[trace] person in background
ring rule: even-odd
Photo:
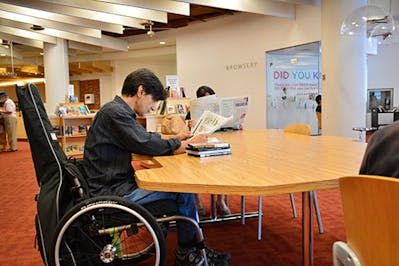
[[[226,203],[224,195],[217,195],[216,208],[219,215],[224,216],[231,214],[231,212]],[[200,98],[205,96],[214,95],[215,93],[213,89],[207,86],[203,85],[197,89],[196,94],[197,98]],[[201,216],[205,216],[206,212],[200,197],[200,194],[195,194],[195,199],[199,215]],[[191,115],[189,111],[186,116],[186,120],[188,120],[188,124],[191,129],[193,122],[191,119]]]
[[[3,107],[0,111],[4,120],[4,126],[9,146],[9,151],[13,151],[11,152],[17,151],[17,124],[16,107],[15,103],[11,100],[5,92],[0,92],[0,101],[3,105]]]
[[[321,103],[322,99],[321,95],[317,95],[315,99],[315,100],[317,104],[316,110],[315,108],[318,124],[318,128],[319,134],[321,133],[322,123],[321,117],[322,107]]]
[[[360,169],[358,174],[371,175],[375,175],[392,177],[399,178],[399,151],[398,153],[399,145],[399,120],[390,125],[376,131],[372,136],[367,146]]]
[[[202,135],[197,135],[188,140],[189,135],[182,134],[165,140],[157,133],[147,132],[136,120],[137,115],[144,115],[153,108],[158,100],[165,100],[166,94],[160,81],[152,72],[146,69],[138,69],[128,75],[124,81],[121,93],[122,96],[115,96],[114,100],[106,104],[98,111],[88,132],[85,143],[83,163],[89,190],[93,196],[106,195],[115,195],[120,196],[139,204],[145,204],[156,201],[165,200],[172,200],[176,202],[178,214],[199,221],[193,193],[177,193],[145,190],[139,188],[135,180],[135,171],[132,165],[132,153],[154,156],[178,154],[184,152],[188,143],[204,142],[208,136]],[[205,260],[200,251],[195,240],[195,232],[191,225],[177,220],[177,232],[178,244],[175,261],[175,266],[204,265]],[[208,265],[228,265],[230,258],[230,254],[218,252],[205,246]]]

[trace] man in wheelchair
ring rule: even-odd
[[[173,200],[177,206],[178,215],[188,217],[198,221],[197,211],[193,194],[189,193],[179,193],[148,191],[138,188],[135,179],[135,171],[131,165],[132,153],[155,156],[183,153],[188,142],[204,142],[206,137],[202,135],[195,136],[189,140],[190,134],[184,132],[172,138],[164,139],[158,134],[147,132],[136,120],[136,115],[143,115],[153,108],[157,100],[165,100],[166,94],[160,81],[152,72],[146,69],[139,69],[128,75],[124,82],[120,97],[116,96],[114,100],[104,105],[97,114],[87,134],[84,151],[83,167],[86,173],[87,183],[91,196],[113,195],[123,197],[138,204],[143,205],[153,202],[167,200]],[[178,246],[176,252],[175,265],[203,265],[204,259],[196,245],[195,232],[191,225],[177,221]],[[215,251],[209,248],[205,247],[208,265],[228,265],[230,258],[229,254]]]

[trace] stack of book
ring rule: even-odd
[[[231,148],[229,143],[221,142],[208,142],[206,143],[198,143],[188,144],[187,148],[186,149],[186,153],[189,155],[199,157],[207,157],[214,156],[227,155],[231,154]]]

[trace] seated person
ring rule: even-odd
[[[359,173],[367,175],[378,175],[383,176],[394,177],[399,178],[399,155],[398,151],[399,145],[399,121],[380,129],[375,132],[372,136],[367,146],[363,159]]]
[[[157,100],[165,100],[166,94],[160,81],[152,72],[146,69],[140,69],[133,72],[126,77],[121,92],[122,96],[115,96],[114,100],[104,105],[99,111],[94,119],[86,138],[84,153],[84,165],[87,176],[87,181],[90,191],[94,196],[105,195],[115,195],[124,197],[138,204],[146,204],[154,201],[165,200],[175,200],[179,214],[198,221],[198,216],[193,194],[151,191],[139,189],[135,181],[135,172],[132,166],[132,153],[154,156],[183,153],[188,143],[187,135],[181,134],[178,138],[162,139],[159,134],[147,132],[136,120],[136,115],[143,115],[153,108]],[[177,224],[178,244],[176,255],[175,265],[203,265],[204,259],[199,250],[195,245],[195,232],[190,224],[178,221]],[[208,265],[228,265],[230,255],[206,248]],[[192,138],[191,142],[203,142],[207,138],[203,134]]]
[[[225,201],[225,196],[223,195],[217,195],[216,207],[218,215],[225,216],[231,214],[231,212],[227,205]],[[213,89],[207,86],[202,86],[197,89],[196,94],[197,98],[203,97],[205,96],[214,95],[215,93]],[[195,194],[195,198],[198,211],[199,215],[201,216],[205,216],[206,214],[203,204],[200,197],[200,194]],[[186,116],[186,120],[189,120],[188,124],[191,129],[193,122],[191,119],[191,114],[189,111]]]

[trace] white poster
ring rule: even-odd
[[[177,75],[166,75],[166,86],[169,87],[169,97],[174,98],[179,98],[181,97],[181,93],[179,85],[179,79]]]
[[[321,74],[318,68],[320,64],[318,56],[302,56],[292,63],[293,56],[279,55],[269,55],[267,59],[268,64],[267,75],[267,128],[284,128],[286,125],[296,123],[305,123],[311,125],[312,129],[312,134],[317,134],[317,120],[315,110],[317,105],[314,98],[320,93]]]

